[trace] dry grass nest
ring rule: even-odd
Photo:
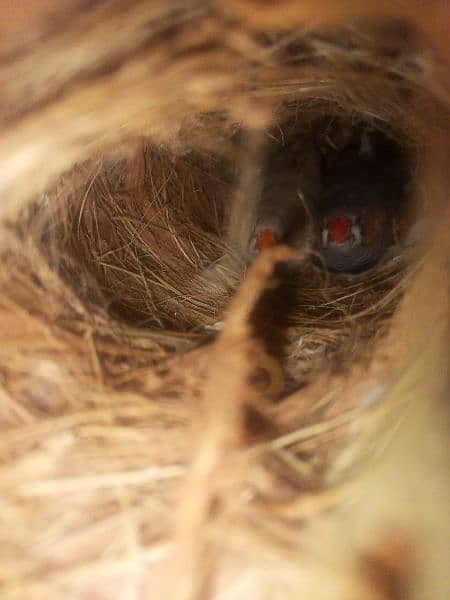
[[[322,136],[315,124],[339,123],[334,144],[361,120],[394,138],[410,157],[407,214],[440,217],[445,170],[435,157],[446,100],[421,47],[408,27],[400,48],[394,31],[382,23],[372,27],[277,35],[261,32],[230,36],[232,51],[260,62],[230,111],[209,96],[205,110],[183,115],[176,136],[131,132],[114,147],[101,148],[71,164],[41,193],[35,194],[2,220],[0,323],[0,416],[3,426],[0,477],[0,586],[4,598],[167,598],[183,587],[184,598],[237,598],[252,597],[293,597],[312,589],[314,597],[388,599],[377,576],[337,550],[346,525],[331,518],[366,502],[375,488],[361,483],[370,458],[382,456],[418,390],[425,395],[438,380],[430,366],[439,336],[412,338],[420,321],[442,318],[442,289],[424,306],[430,282],[442,281],[442,266],[447,248],[440,232],[439,217],[420,249],[397,246],[373,269],[355,276],[335,275],[305,260],[292,266],[292,249],[279,245],[248,264],[230,234],[230,222],[256,155],[262,179],[266,157],[302,132]],[[398,575],[399,569],[376,558],[370,564]],[[376,484],[387,488],[391,478],[382,474]],[[362,548],[372,548],[365,527]],[[397,470],[405,456],[393,453]],[[426,359],[416,354],[418,339]],[[243,578],[242,560],[252,581]],[[434,108],[433,120],[422,112]],[[259,146],[249,159],[252,142]],[[173,572],[181,579],[174,587]]]

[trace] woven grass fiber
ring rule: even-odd
[[[13,600],[107,599],[202,600],[280,599],[356,600],[444,600],[448,599],[449,479],[448,433],[449,285],[449,9],[445,1],[213,0],[66,0],[59,2],[36,0],[24,3],[3,2],[0,29],[0,425],[0,598]],[[315,208],[323,182],[318,164],[320,152],[339,153],[362,125],[376,130],[397,145],[407,166],[406,194],[396,208],[396,242],[376,267],[353,276],[333,274],[310,260],[307,246],[276,245],[250,261],[247,253],[260,187],[269,180],[282,191],[279,161],[294,160],[307,203]],[[415,243],[406,243],[416,223],[423,226]]]

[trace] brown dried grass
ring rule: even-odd
[[[1,64],[0,79],[6,92],[0,104],[4,126],[0,149],[2,195],[0,331],[0,416],[3,427],[0,473],[0,584],[4,598],[281,598],[380,599],[446,597],[445,557],[447,457],[444,449],[448,358],[448,222],[445,123],[448,84],[427,40],[439,3],[430,6],[422,33],[403,37],[363,25],[316,31],[317,23],[337,18],[327,5],[298,15],[310,30],[276,32],[296,5],[285,1],[286,15],[254,2],[207,6],[115,1],[108,6],[87,6],[70,21],[37,38],[32,53],[24,43]],[[423,166],[414,175],[418,207],[436,219],[433,237],[419,263],[398,255],[358,279],[335,278],[303,266],[293,283],[276,265],[290,256],[284,247],[266,253],[246,272],[227,234],[227,223],[245,180],[248,156],[234,140],[239,127],[271,130],[333,113],[351,121],[357,114],[393,130]],[[287,295],[294,302],[287,321],[272,308]]]

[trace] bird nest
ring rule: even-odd
[[[446,515],[444,503],[434,498],[432,515],[404,505],[412,490],[423,503],[437,495],[420,484],[430,470],[444,490],[439,416],[431,415],[421,400],[442,398],[446,355],[445,310],[448,247],[445,224],[446,152],[447,81],[440,71],[441,48],[430,45],[431,17],[420,30],[420,2],[408,16],[384,7],[343,27],[336,13],[286,1],[284,18],[258,1],[155,9],[137,2],[86,7],[63,26],[56,16],[29,47],[6,54],[4,119],[9,125],[0,154],[6,173],[0,180],[6,200],[1,222],[0,375],[0,417],[3,423],[0,516],[0,584],[4,598],[176,598],[300,597],[389,599],[418,597],[410,589],[429,590],[429,572],[445,579],[438,566],[443,544],[436,527]],[[311,148],[331,147],[338,154],[361,122],[393,140],[408,159],[406,195],[394,210],[400,234],[377,265],[356,275],[330,273],[301,249],[277,244],[250,261],[241,248],[254,207],[250,200],[281,152],[300,156],[305,190],[320,189],[321,179]],[[404,243],[415,223],[424,221],[427,230],[414,245]],[[52,57],[56,47],[69,63],[65,72]],[[24,99],[20,74],[25,72],[32,94]],[[66,39],[77,41],[85,54],[76,55]],[[433,535],[434,550],[425,543]]]

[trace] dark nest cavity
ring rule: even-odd
[[[33,219],[43,250],[52,257],[60,273],[86,304],[101,308],[113,327],[129,327],[146,335],[168,336],[172,348],[190,348],[209,341],[222,327],[228,305],[252,260],[245,252],[232,227],[238,205],[247,240],[258,208],[251,191],[241,200],[246,171],[256,166],[248,152],[248,134],[234,125],[230,143],[236,154],[213,154],[190,148],[179,154],[141,139],[118,152],[77,166],[63,178]],[[288,390],[311,381],[316,373],[342,373],[356,361],[369,361],[375,344],[383,338],[407,281],[410,250],[398,237],[375,267],[357,275],[335,274],[322,267],[313,242],[305,258],[280,266],[274,280],[276,288],[263,294],[252,321],[255,333],[265,341],[268,353],[283,361]],[[280,182],[280,164],[287,164],[289,173],[299,173],[305,196],[302,207],[314,220],[324,181],[324,165],[336,163],[352,139],[365,128],[375,126],[357,117],[315,109],[298,118],[298,107],[287,104],[284,118],[266,132],[257,133],[257,190],[271,177]],[[405,237],[412,220],[413,152],[406,137],[392,129],[378,130],[385,142],[396,147],[403,161],[404,193],[392,209]],[[298,252],[295,241],[286,240]]]

